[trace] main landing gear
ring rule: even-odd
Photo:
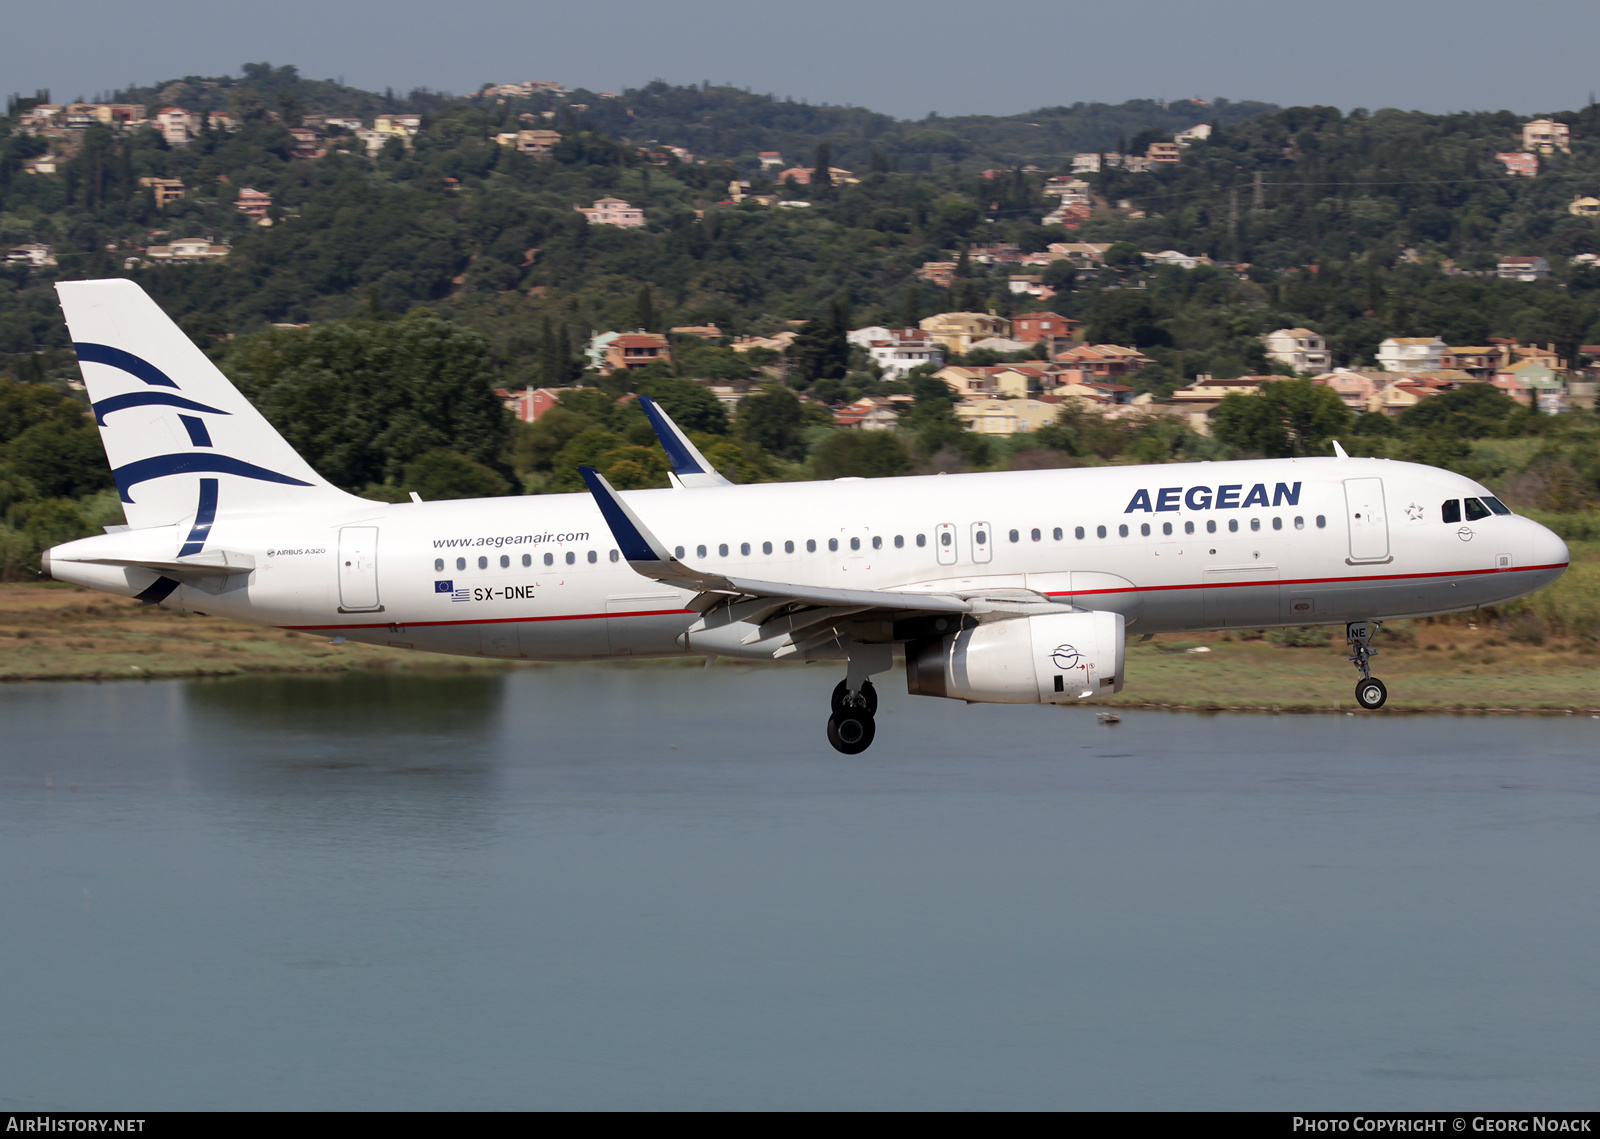
[[[873,742],[875,735],[874,717],[878,707],[878,696],[869,675],[888,671],[893,665],[892,648],[887,644],[863,644],[851,638],[841,638],[840,644],[846,653],[847,675],[833,690],[830,703],[831,712],[827,727],[828,741],[838,751],[847,755],[856,755],[866,750]]]
[[[877,694],[870,679],[864,679],[858,691],[850,692],[848,680],[840,681],[833,692],[831,700],[831,714],[826,728],[830,744],[839,752],[849,755],[859,754],[870,746],[875,736],[875,714],[878,704]]]
[[[1364,709],[1375,710],[1382,707],[1387,699],[1387,689],[1383,682],[1370,674],[1370,659],[1378,653],[1371,646],[1371,641],[1381,627],[1381,621],[1363,621],[1347,624],[1347,641],[1351,650],[1348,657],[1361,674],[1361,679],[1356,686],[1355,693],[1358,704]]]

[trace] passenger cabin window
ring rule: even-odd
[[[1081,540],[1085,538],[1086,534],[1085,528],[1081,526],[1075,528],[1074,535],[1076,539]]]
[[[874,536],[872,539],[872,549],[882,549],[882,536]]]
[[[704,545],[697,545],[697,557],[704,559],[707,555],[707,547]]]
[[[1052,532],[1053,540],[1060,541],[1064,538],[1064,533],[1062,527],[1055,527]]]
[[[523,554],[521,560],[521,564],[524,568],[531,567],[533,560],[531,554]]]
[[[860,540],[857,536],[850,539],[850,547],[852,551],[857,551],[861,548],[860,544]]]
[[[836,552],[838,549],[838,539],[828,539],[828,548],[830,552]]]
[[[793,554],[795,551],[795,544],[791,539],[784,542],[784,550],[786,554]]]
[[[808,553],[816,551],[817,547],[815,540],[807,540],[805,546]]]
[[[925,547],[926,543],[926,536],[923,534],[918,534],[915,539],[917,547],[920,548]]]
[[[740,551],[742,556],[749,556],[751,552],[751,544],[747,542],[740,545]]]
[[[1107,537],[1107,528],[1103,525],[1101,525],[1096,527],[1096,534],[1098,538],[1103,539]]]
[[[1318,515],[1315,520],[1316,527],[1320,529],[1326,527],[1326,516]]]
[[[904,539],[903,535],[896,535],[894,539],[894,548],[899,549],[904,547]]]
[[[1195,531],[1195,525],[1193,521],[1186,521],[1184,524],[1184,534],[1193,534]]]
[[[1238,532],[1238,519],[1228,519],[1228,528],[1230,532]]]
[[[1041,540],[1042,535],[1040,530],[1036,528],[1033,528],[1030,533],[1031,540],[1037,542]]]
[[[1020,534],[1018,530],[1013,529],[1008,532],[1008,538],[1011,543],[1017,543],[1020,539]]]
[[[507,554],[500,557],[500,568],[509,568],[510,564],[510,558]]]
[[[1206,533],[1216,533],[1216,520],[1207,520],[1206,525]]]
[[[1443,502],[1441,509],[1441,520],[1445,523],[1459,523],[1461,519],[1461,507],[1460,500],[1453,499]]]
[[[1123,524],[1118,527],[1119,536],[1125,538],[1129,536],[1129,527],[1125,524]]]
[[[764,541],[762,545],[762,554],[769,555],[773,553],[773,544],[769,541]]]
[[[467,566],[466,558],[456,558],[456,570],[465,570]]]
[[[573,551],[568,551],[565,556],[566,565],[574,565],[576,562],[576,553]]]
[[[488,568],[488,560],[486,556],[479,556],[477,565],[480,570]]]
[[[1283,523],[1281,517],[1274,517],[1272,521],[1272,526],[1275,531],[1281,531],[1283,527]]]
[[[1143,523],[1140,527],[1140,532],[1141,536],[1148,537],[1151,533],[1151,528],[1149,523]]]
[[[445,564],[443,559],[436,559],[434,564],[436,572],[443,572]]]
[[[1492,512],[1476,498],[1468,498],[1464,499],[1466,521],[1477,521],[1490,516]]]
[[[554,564],[554,557],[553,553],[546,553],[543,559],[545,566],[551,566]]]
[[[1252,518],[1250,521],[1250,527],[1253,532],[1258,532],[1260,529],[1260,518]]]
[[[951,547],[953,539],[951,534],[947,532],[940,534],[940,541],[942,546]]]
[[[723,543],[718,545],[719,556],[726,558],[729,554],[729,547],[727,543]]]
[[[588,563],[592,564],[596,564],[598,559],[597,551],[591,550],[587,552],[586,558]]]
[[[1167,523],[1163,523],[1162,532],[1164,536],[1170,536],[1173,532],[1173,525],[1169,522]]]
[[[681,545],[674,548],[674,557],[681,560],[685,555],[685,548]]]
[[[1298,515],[1294,520],[1294,527],[1296,530],[1300,530],[1304,528],[1304,518]]]
[[[620,561],[620,554],[616,549],[612,549],[609,553],[609,560],[613,563]]]

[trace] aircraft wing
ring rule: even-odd
[[[719,474],[686,435],[666,413],[655,400],[647,396],[640,396],[639,401],[671,464],[673,481],[683,488],[732,485],[729,480]]]
[[[753,645],[779,636],[782,640],[772,652],[776,659],[804,653],[845,636],[838,625],[845,620],[856,622],[949,614],[1001,617],[1070,611],[1071,607],[1052,602],[1042,595],[1021,590],[1005,590],[992,593],[845,589],[797,583],[775,582],[711,573],[682,562],[651,532],[603,476],[591,466],[578,468],[602,513],[625,560],[638,573],[657,582],[693,590],[698,594],[692,606],[703,615],[690,632],[692,636],[728,626],[740,626],[741,645]]]

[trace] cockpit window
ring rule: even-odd
[[[1469,497],[1464,500],[1466,521],[1470,522],[1477,521],[1490,516],[1493,512],[1476,498]]]
[[[1486,495],[1482,497],[1482,501],[1497,515],[1510,515],[1512,512],[1498,498]]]
[[[1441,508],[1441,521],[1445,523],[1459,523],[1461,518],[1460,500],[1451,499],[1444,502]]]

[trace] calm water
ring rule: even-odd
[[[1600,1086],[1600,720],[1130,715],[1108,728],[1083,709],[970,707],[905,695],[899,677],[886,681],[876,747],[855,759],[831,752],[821,730],[833,669],[569,668],[481,676],[0,686],[0,1109],[605,1107],[1593,1108]]]

